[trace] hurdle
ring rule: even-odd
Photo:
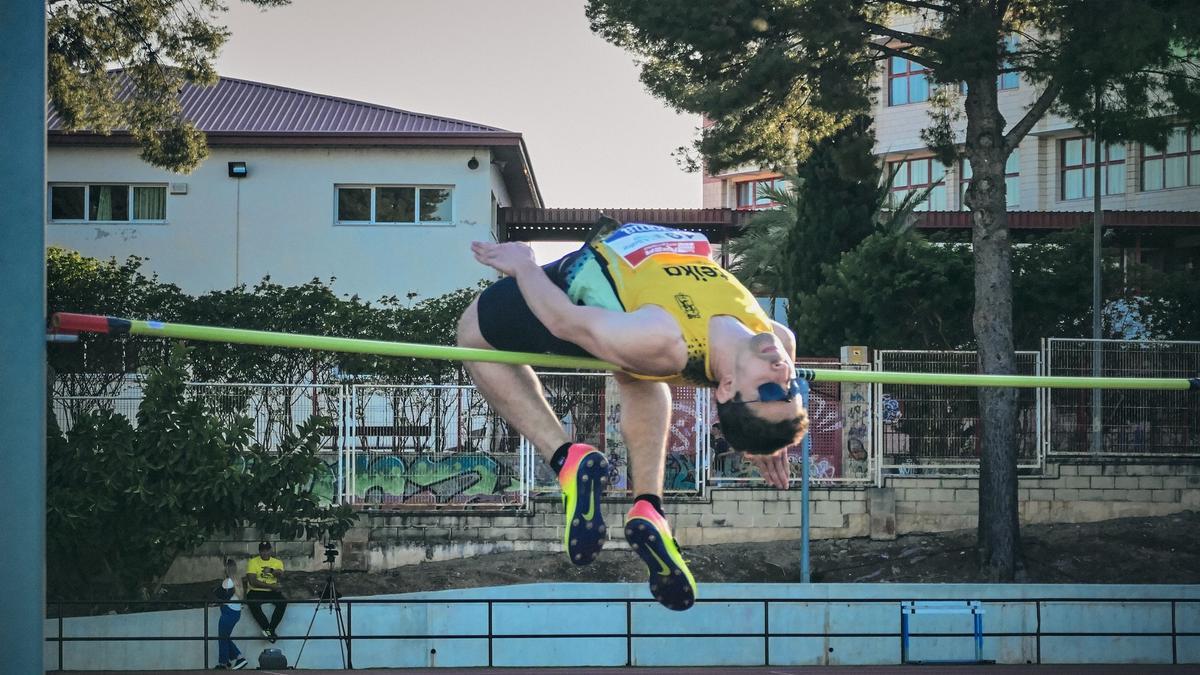
[[[901,620],[901,664],[938,664],[985,663],[982,657],[983,649],[983,626],[982,622],[984,610],[980,601],[976,600],[961,601],[957,600],[935,600],[917,601],[900,602]],[[919,613],[929,615],[971,615],[973,620],[974,660],[910,660],[910,616],[915,616]]]

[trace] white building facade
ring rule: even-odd
[[[542,205],[521,135],[494,128],[226,78],[210,90],[183,92],[185,114],[195,113],[198,126],[208,134],[211,155],[189,175],[178,174],[146,164],[127,135],[102,136],[56,132],[52,115],[48,159],[47,243],[99,258],[146,257],[145,269],[193,294],[251,284],[266,277],[285,286],[334,277],[333,291],[373,300],[390,295],[424,300],[495,277],[471,257],[469,242],[494,238],[498,207]]]

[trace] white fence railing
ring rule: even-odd
[[[255,442],[276,449],[286,434],[317,415],[328,420],[328,434],[321,450],[329,471],[316,480],[317,492],[329,500],[372,508],[435,507],[524,507],[533,496],[558,493],[557,478],[533,447],[496,414],[472,385],[314,385],[189,383],[188,394],[205,399],[213,412],[229,419],[250,418]],[[749,464],[728,454],[713,458],[712,427],[717,415],[709,390],[673,386],[672,416],[669,427],[664,486],[667,495],[700,495],[713,486],[755,485],[763,482]],[[601,374],[539,373],[549,403],[572,438],[595,445],[609,457],[611,491],[629,493],[629,457],[620,433],[620,400],[613,377]],[[852,446],[849,460],[843,450],[841,403],[837,383],[824,383],[809,398],[814,444],[811,466],[815,482],[868,484],[873,479],[864,445]],[[142,396],[140,378],[129,378],[113,396],[55,396],[55,415],[61,429],[68,430],[80,414],[108,409],[129,418],[134,425]],[[798,447],[793,454],[793,478],[800,476]]]
[[[525,507],[534,496],[557,494],[558,482],[544,460],[468,385],[313,385],[193,383],[188,393],[206,399],[217,415],[251,418],[256,442],[273,449],[296,426],[318,415],[330,420],[330,429],[322,449],[329,471],[317,480],[317,491],[330,500],[373,508],[434,507]],[[806,402],[810,419],[810,476],[817,485],[881,485],[887,476],[975,475],[979,466],[979,412],[975,389],[929,386],[845,384],[816,382]],[[726,451],[712,433],[717,414],[710,390],[674,386],[664,486],[669,495],[702,495],[712,488],[760,485],[763,479],[739,454]],[[1196,457],[1200,456],[1200,402],[1183,392],[1107,392],[1102,399],[1103,456]],[[1200,342],[1142,343],[1053,339],[1046,341],[1042,352],[1018,352],[1020,374],[1089,375],[1097,347],[1104,375],[1146,377],[1194,377],[1200,370]],[[606,374],[542,373],[538,375],[550,405],[571,438],[594,445],[609,457],[611,491],[629,491],[629,458],[620,433],[620,402],[616,382]],[[1028,472],[1043,468],[1047,455],[1090,455],[1091,391],[1019,389],[1018,466]],[[107,383],[102,396],[60,395],[77,390],[58,386],[53,411],[61,429],[69,429],[81,413],[103,409],[125,415],[135,424],[143,382],[132,377]],[[878,350],[873,365],[876,370],[930,372],[976,372],[974,352]],[[802,360],[800,366],[817,368],[859,368],[826,360]],[[800,480],[800,446],[790,453],[793,480]]]

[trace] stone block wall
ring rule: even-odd
[[[528,512],[453,512],[363,513],[357,526],[341,541],[338,569],[383,570],[426,561],[448,560],[505,551],[560,551],[563,532],[562,506],[556,498],[537,499]],[[1111,464],[1050,463],[1044,475],[1020,478],[1019,495],[1021,523],[1079,523],[1122,517],[1157,516],[1200,508],[1200,464]],[[977,525],[978,487],[975,478],[889,477],[882,488],[823,488],[811,490],[810,536],[814,539],[844,537],[892,538],[898,535],[972,528]],[[800,539],[801,490],[780,491],[768,488],[715,488],[708,499],[693,498],[669,500],[664,507],[679,542],[684,546]],[[171,582],[211,579],[219,576],[221,556],[232,555],[242,560],[255,554],[259,536],[251,530],[209,542],[176,562],[167,578]],[[310,542],[282,542],[275,547],[289,569],[315,571],[325,568],[322,545]],[[621,527],[630,500],[613,498],[602,505],[610,536],[609,548],[625,548]]]

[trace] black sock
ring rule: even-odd
[[[642,500],[646,501],[661,515],[665,517],[665,514],[662,507],[661,497],[654,494],[641,494],[636,497],[635,501]]]
[[[549,463],[551,468],[555,471],[556,475],[560,473],[568,457],[568,451],[572,443],[568,442],[559,447],[555,452]]]

